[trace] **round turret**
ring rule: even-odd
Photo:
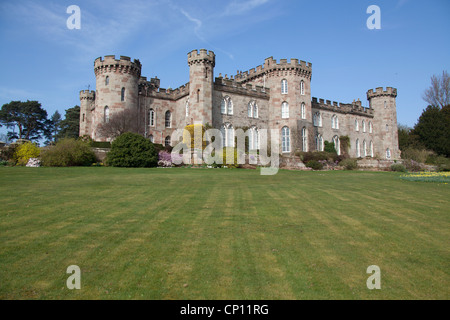
[[[367,99],[369,100],[369,104],[374,116],[373,121],[373,133],[375,137],[374,142],[374,153],[379,157],[383,159],[392,160],[400,159],[400,152],[398,142],[398,132],[397,119],[396,104],[397,90],[396,88],[388,87],[384,91],[382,87],[379,87],[374,90],[367,91]]]
[[[93,138],[98,141],[104,140],[104,137],[99,136],[97,131],[95,130],[98,125],[106,122],[117,113],[124,110],[133,110],[139,108],[139,92],[138,85],[141,74],[141,64],[139,60],[132,61],[128,56],[120,56],[120,59],[116,59],[114,55],[108,55],[103,58],[99,57],[94,61],[94,69],[96,77],[96,87],[95,108],[94,121],[95,125]]]

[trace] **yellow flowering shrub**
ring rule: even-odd
[[[30,158],[35,158],[39,157],[40,153],[40,149],[34,144],[30,142],[26,142],[26,143],[19,145],[16,149],[14,154],[14,158],[17,162],[17,165],[25,166]]]

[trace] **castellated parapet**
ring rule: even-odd
[[[209,51],[209,52],[205,49],[200,49],[200,51],[196,50],[194,50],[188,53],[188,65],[190,66],[194,64],[200,63],[204,63],[209,64],[213,67],[215,67],[215,55],[213,51]]]
[[[234,80],[229,79],[225,79],[221,77],[217,77],[219,78],[215,78],[214,87],[215,90],[231,93],[243,95],[251,97],[263,99],[268,100],[270,99],[270,88],[266,88],[262,86],[254,85],[250,83],[244,84],[238,82]]]
[[[103,58],[100,57],[95,60],[94,65],[94,69],[96,76],[103,73],[110,72],[116,72],[132,74],[140,78],[141,72],[141,68],[142,66],[139,60],[135,59],[132,63],[130,57],[124,56],[120,56],[120,59],[116,59],[114,55],[108,55]]]
[[[94,101],[95,99],[95,91],[89,90],[81,90],[79,96],[80,100],[90,100]]]
[[[326,111],[331,111],[337,113],[347,114],[351,114],[373,118],[373,110],[370,108],[366,108],[362,106],[361,101],[355,101],[352,103],[344,103],[333,101],[327,100],[320,98],[312,97],[312,108],[319,109]]]
[[[397,88],[387,87],[386,90],[383,90],[383,87],[377,87],[375,90],[371,89],[367,91],[367,98],[368,100],[374,97],[387,96],[397,97]]]
[[[270,57],[265,59],[264,65],[260,65],[256,67],[244,72],[238,71],[235,77],[236,80],[244,82],[249,81],[264,75],[276,75],[276,71],[281,72],[286,71],[293,72],[297,75],[301,76],[310,80],[312,75],[312,63],[297,59],[294,58],[289,61],[289,63],[287,59],[280,59],[279,63],[272,57]]]

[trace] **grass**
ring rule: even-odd
[[[125,169],[102,167],[78,168],[35,168],[1,167],[0,172],[0,299],[439,299],[449,299],[450,271],[449,186],[442,183],[413,183],[399,179],[400,173],[347,171],[313,172],[280,171],[276,176],[261,176],[257,170],[197,169]],[[81,268],[81,290],[68,290],[66,268],[74,264]],[[377,264],[381,270],[381,290],[368,290],[366,268]]]

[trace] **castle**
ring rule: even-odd
[[[334,142],[337,153],[341,153],[341,136],[349,137],[348,154],[352,157],[375,157],[381,159],[399,159],[396,105],[397,89],[389,87],[367,91],[368,108],[363,107],[359,99],[350,103],[342,103],[311,97],[312,64],[296,59],[275,61],[272,57],[265,59],[264,64],[245,72],[239,72],[234,76],[214,77],[215,53],[202,49],[188,52],[189,82],[176,89],[160,89],[160,80],[156,77],[149,80],[141,75],[142,66],[139,60],[132,61],[129,57],[122,56],[118,60],[113,55],[95,59],[96,91],[84,90],[80,92],[80,136],[87,135],[97,141],[109,141],[110,137],[101,135],[97,127],[121,111],[136,111],[136,121],[148,139],[155,143],[172,146],[171,135],[174,130],[193,124],[207,124],[222,131],[224,146],[234,146],[234,129],[243,128],[249,132],[249,148],[259,150],[259,129],[275,129],[280,131],[280,150],[285,156],[293,155],[295,151],[323,151],[325,141]]]

